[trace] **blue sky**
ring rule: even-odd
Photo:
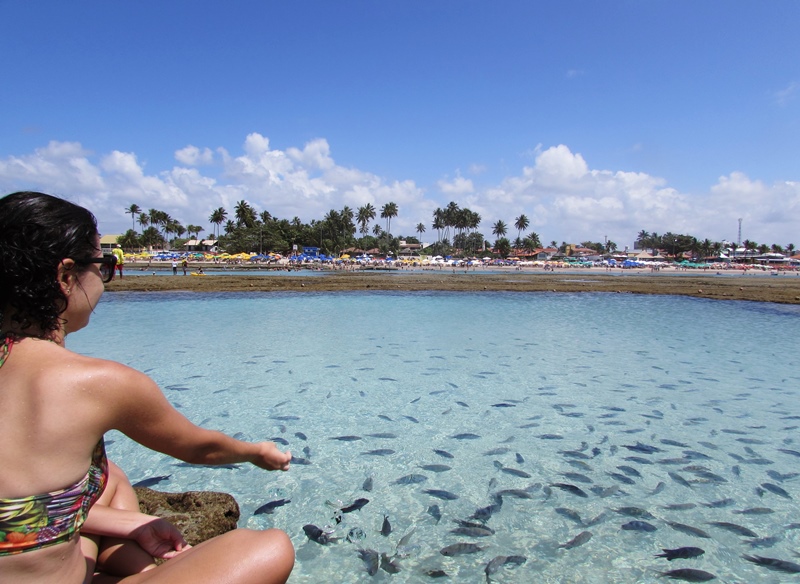
[[[715,240],[737,240],[738,218],[742,218],[742,238],[769,244],[800,244],[800,3],[795,0],[746,1],[486,1],[456,0],[416,1],[96,1],[74,2],[0,0],[0,80],[0,192],[33,189],[63,195],[94,210],[104,233],[121,233],[132,225],[124,210],[131,204],[163,210],[182,223],[210,227],[208,214],[220,205],[231,211],[241,198],[281,218],[320,219],[328,210],[396,202],[400,215],[391,221],[394,234],[414,235],[417,223],[425,223],[430,241],[433,210],[454,201],[482,214],[481,231],[491,240],[491,225],[500,218],[510,226],[522,212],[543,242],[615,241],[621,247],[632,244],[639,231],[682,233]]]

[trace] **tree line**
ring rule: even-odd
[[[213,210],[207,219],[212,226],[211,235],[219,247],[229,253],[274,251],[285,255],[308,246],[319,247],[324,254],[338,255],[347,250],[377,250],[384,254],[399,254],[401,241],[420,243],[427,229],[425,223],[419,222],[415,228],[416,235],[392,236],[391,221],[399,215],[399,206],[390,201],[377,209],[369,202],[355,210],[346,205],[340,210],[331,209],[323,218],[304,223],[296,215],[291,220],[272,216],[268,211],[257,211],[246,199],[236,202],[232,216],[223,206]],[[451,201],[446,207],[433,211],[430,227],[436,234],[436,240],[425,252],[434,255],[454,255],[473,256],[491,251],[504,258],[514,253],[529,253],[543,247],[539,234],[533,231],[526,233],[531,221],[524,213],[516,217],[510,227],[504,220],[497,220],[491,227],[494,243],[489,242],[479,230],[482,219],[479,213]],[[188,239],[197,238],[207,229],[196,225],[183,225],[167,213],[156,209],[144,210],[132,203],[124,212],[131,215],[132,228],[117,240],[126,249],[174,247],[181,248]],[[695,257],[718,256],[729,244],[669,232],[662,235],[641,230],[636,237],[637,247],[673,257],[689,252]],[[769,251],[791,254],[796,248],[793,244],[769,246],[746,240],[742,244],[746,249],[765,253]],[[584,241],[579,244],[600,254],[609,254],[618,250],[615,242],[605,239],[601,242]],[[574,247],[565,242],[551,241],[549,245],[565,255],[571,255]],[[507,237],[512,228],[517,231],[513,240]],[[136,222],[141,228],[141,232],[136,232]],[[382,222],[374,222],[379,216]]]

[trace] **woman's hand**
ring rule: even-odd
[[[286,471],[289,469],[290,463],[292,457],[290,451],[284,452],[280,451],[273,442],[263,442],[256,444],[258,450],[256,456],[251,462],[261,468],[268,470],[279,470]]]
[[[179,530],[169,522],[161,518],[152,517],[152,519],[131,532],[130,537],[136,541],[145,551],[154,557],[168,559],[192,547],[185,540]]]

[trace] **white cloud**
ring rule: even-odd
[[[781,90],[775,92],[774,97],[775,102],[780,106],[784,106],[794,99],[800,89],[800,83],[796,82],[791,82],[788,86]]]
[[[175,159],[181,164],[188,166],[195,166],[208,165],[213,163],[213,152],[208,148],[201,149],[193,145],[189,145],[175,152]]]
[[[536,231],[543,241],[602,241],[605,236],[622,246],[631,244],[639,231],[682,233],[715,240],[736,238],[739,218],[743,218],[743,237],[763,243],[789,243],[796,235],[797,218],[800,214],[800,183],[786,181],[770,185],[735,171],[721,178],[704,193],[682,193],[671,187],[665,179],[642,173],[592,168],[586,159],[563,144],[546,148],[535,146],[533,162],[493,183],[480,184],[459,175],[439,180],[430,192],[408,178],[386,179],[364,170],[337,165],[326,140],[317,138],[298,148],[271,150],[269,139],[255,132],[247,136],[238,155],[223,150],[188,146],[176,152],[177,167],[149,173],[135,153],[116,151],[97,156],[76,142],[53,142],[28,154],[0,159],[0,182],[6,190],[35,189],[67,196],[91,209],[98,216],[104,233],[121,232],[130,228],[130,218],[123,210],[131,204],[163,210],[185,225],[190,223],[208,227],[208,215],[220,205],[231,213],[237,201],[245,199],[256,208],[282,218],[300,217],[304,222],[323,217],[330,209],[353,208],[369,203],[378,210],[390,200],[399,206],[399,216],[392,220],[392,232],[411,236],[420,221],[430,229],[433,211],[452,200],[481,214],[481,232],[491,237],[491,224],[500,218],[510,225],[523,212],[530,220],[529,230]],[[220,165],[201,167],[199,162],[212,159]]]

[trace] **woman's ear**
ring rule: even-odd
[[[75,284],[76,279],[75,268],[76,266],[74,260],[70,258],[67,258],[62,260],[58,267],[57,278],[58,282],[61,287],[62,291],[66,296],[70,295],[71,291]]]

